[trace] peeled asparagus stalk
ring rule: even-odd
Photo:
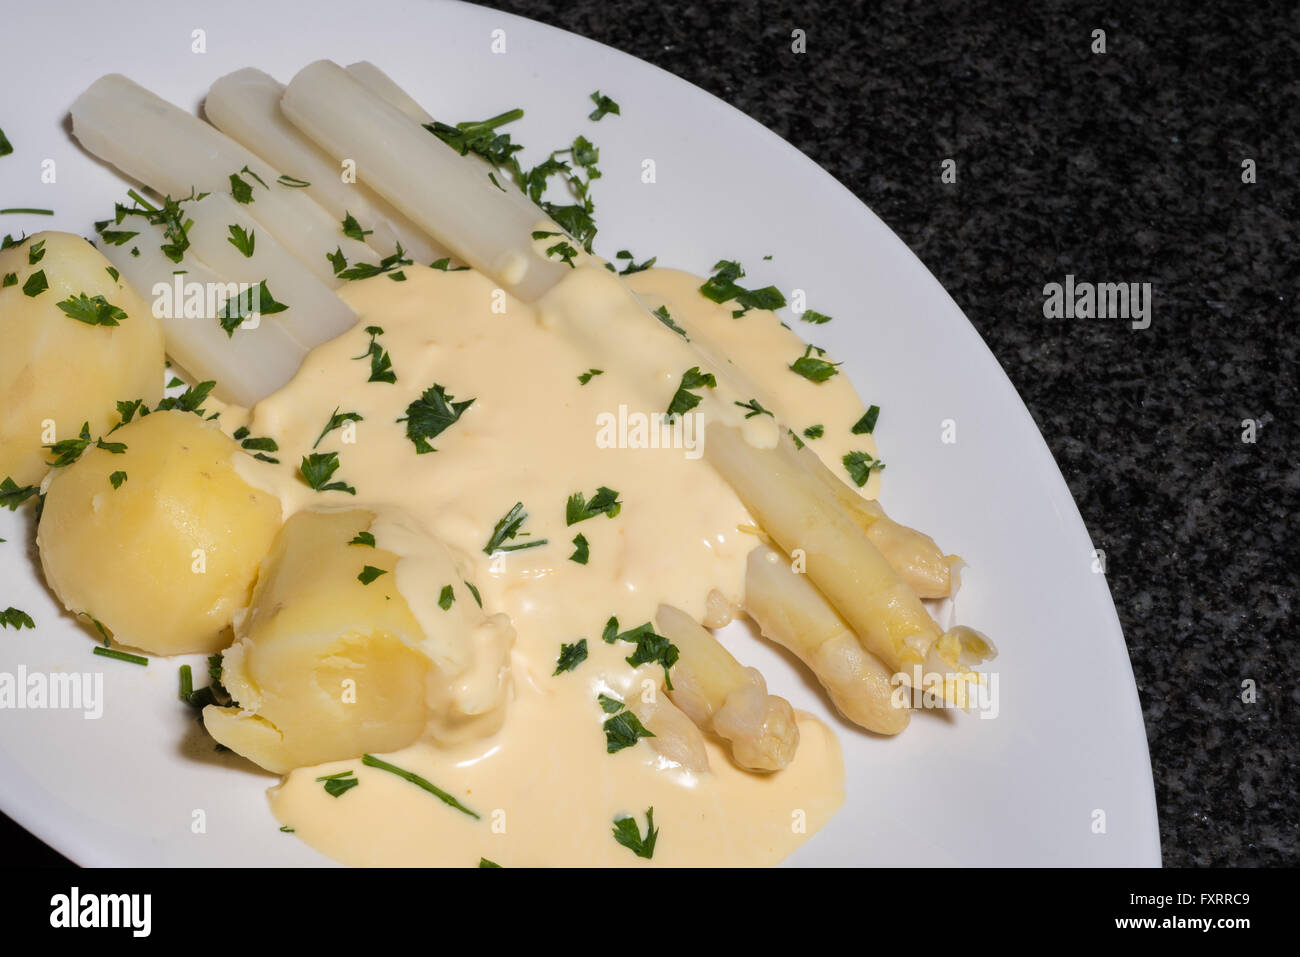
[[[759,449],[749,444],[737,430],[717,422],[708,427],[704,455],[721,473],[765,531],[787,554],[804,553],[809,578],[842,616],[866,648],[895,672],[911,673],[914,665],[962,673],[971,663],[992,655],[992,646],[968,628],[943,633],[916,596],[819,479],[800,464],[794,446],[785,438],[772,449]]]
[[[708,755],[700,728],[659,688],[651,701],[647,701],[638,693],[629,696],[624,704],[655,737],[647,739],[651,747],[661,756],[687,770],[700,773],[710,770]]]
[[[368,244],[391,254],[399,242],[407,257],[426,264],[447,256],[447,252],[397,209],[362,183],[343,181],[340,164],[325,153],[284,118],[279,105],[285,87],[263,71],[246,68],[219,78],[210,89],[204,105],[205,115],[219,130],[279,169],[310,185],[299,188],[340,222],[350,213],[365,229],[374,230]]]
[[[682,611],[667,605],[660,605],[656,615],[658,630],[678,648],[679,658],[672,670],[673,690],[668,692],[673,702],[702,729],[709,730],[730,743],[733,759],[743,768],[758,771],[776,771],[785,768],[794,757],[800,735],[792,706],[785,699],[768,694],[764,679],[756,669],[743,667],[710,633]]]
[[[845,621],[806,576],[792,571],[789,557],[763,544],[752,550],[747,563],[744,608],[765,636],[795,654],[816,676],[842,715],[869,731],[890,735],[900,733],[909,723],[909,710],[893,706],[892,671],[863,647]]]
[[[186,315],[175,305],[171,316],[159,316],[164,331],[167,355],[197,381],[215,380],[214,394],[221,400],[248,407],[288,382],[296,373],[308,350],[270,317],[264,317],[256,329],[240,327],[230,337],[212,315]],[[161,293],[158,284],[174,286],[176,280],[203,283],[206,289],[237,280],[218,275],[189,255],[178,265],[161,253],[161,246],[168,242],[160,228],[137,218],[130,226],[140,234],[124,245],[101,244],[103,253],[146,301],[155,300]],[[134,247],[140,255],[131,255]]]
[[[346,66],[347,72],[355,79],[374,94],[392,105],[417,123],[422,125],[434,122],[434,118],[398,84],[374,64],[367,61],[360,61]]]
[[[276,301],[288,307],[285,311],[261,317],[261,322],[279,324],[299,344],[309,350],[350,329],[358,320],[353,310],[247,213],[248,207],[236,203],[227,193],[212,193],[187,208],[194,223],[187,231],[193,252],[203,263],[224,276],[255,285],[265,279]],[[253,256],[247,257],[229,241],[232,224],[253,235]]]
[[[373,93],[390,104],[422,126],[435,122],[435,118],[430,114],[400,86],[375,65],[366,61],[361,61],[347,66],[347,72]],[[496,174],[496,180],[505,190],[506,197],[535,220],[540,214],[537,207],[523,192],[509,175]],[[480,166],[485,173],[495,172],[494,167],[485,159],[469,152],[464,159]]]
[[[804,465],[822,480],[858,526],[864,530],[869,538],[899,575],[921,598],[945,598],[954,595],[956,581],[951,569],[959,559],[942,551],[930,536],[890,518],[878,502],[863,497],[840,480],[811,449],[806,448],[798,453]]]
[[[530,210],[510,199],[505,187],[494,185],[481,166],[467,161],[398,109],[366,88],[344,69],[329,61],[318,61],[302,69],[288,85],[280,106],[288,119],[332,157],[355,159],[359,178],[407,214],[422,229],[469,264],[497,280],[511,293],[531,301],[560,280],[571,268],[557,260],[545,259],[534,250],[530,234],[545,217],[537,208]]]
[[[87,150],[161,194],[181,198],[197,192],[231,192],[231,176],[246,167],[266,184],[265,188],[247,173],[241,177],[253,187],[253,200],[248,206],[248,213],[320,279],[331,286],[340,285],[327,256],[340,248],[349,262],[378,262],[379,256],[365,244],[344,235],[341,224],[300,190],[278,184],[279,171],[195,116],[167,102],[123,76],[114,73],[97,79],[72,105],[73,133]]]

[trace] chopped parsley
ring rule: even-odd
[[[4,274],[3,279],[0,283],[0,288],[6,288],[12,286],[17,285],[17,274],[13,272]]]
[[[762,406],[755,397],[747,402],[742,403],[738,401],[733,403],[737,406],[749,410],[743,418],[748,419],[760,415],[766,415],[774,418],[774,413]]]
[[[482,856],[478,865],[479,869],[489,869],[493,868],[500,869],[501,865],[490,860]]]
[[[884,463],[865,452],[859,451],[854,451],[846,454],[842,457],[842,462],[851,478],[858,487],[863,487],[869,479],[871,472],[881,470],[885,467]]]
[[[823,437],[825,431],[823,424],[814,424],[803,430],[803,435],[810,440],[814,440]]]
[[[60,468],[68,466],[78,460],[91,440],[88,426],[88,422],[84,422],[78,437],[59,441],[43,447],[50,450],[56,456],[49,463],[52,468]]]
[[[443,257],[431,263],[430,268],[446,272],[461,271],[466,271],[471,268],[468,266],[459,266],[453,267],[450,265],[451,261],[449,257]]]
[[[612,519],[620,513],[622,504],[618,499],[619,492],[602,485],[588,502],[582,492],[573,493],[566,502],[566,525],[570,526],[602,514]]]
[[[35,625],[34,621],[28,613],[11,606],[0,612],[0,628],[12,628],[19,631],[23,628],[34,629]]]
[[[13,511],[26,500],[34,495],[39,494],[39,486],[19,486],[10,476],[6,476],[0,483],[0,507],[5,507]]]
[[[832,320],[831,316],[806,308],[800,316],[801,320],[807,322],[815,324],[825,324]]]
[[[362,416],[355,412],[340,412],[337,406],[329,421],[311,447],[315,449],[329,432],[341,428],[348,422],[359,422],[364,421]]]
[[[38,270],[31,274],[22,286],[23,293],[29,297],[34,298],[48,289],[48,282],[44,270]]]
[[[125,652],[119,650],[98,645],[93,648],[93,654],[143,666],[148,666],[148,660],[146,657]]]
[[[445,611],[450,609],[455,600],[453,587],[450,585],[446,585],[441,590],[438,602],[439,607]]]
[[[706,387],[711,388],[716,388],[716,379],[712,373],[702,373],[697,365],[688,370],[683,374],[681,382],[668,407],[667,414],[672,416],[684,413],[696,407],[701,401],[701,397],[688,390]]]
[[[572,670],[588,658],[587,639],[583,638],[572,644],[562,644],[553,677]]]
[[[238,327],[243,324],[244,320],[255,315],[266,316],[286,311],[288,306],[275,300],[264,278],[256,288],[246,288],[237,295],[227,300],[217,315],[221,326],[231,338]]]
[[[383,575],[387,574],[387,570],[378,568],[374,566],[365,565],[362,571],[358,574],[357,579],[364,585],[368,585]]]
[[[794,372],[815,383],[823,383],[838,373],[839,363],[833,363],[819,357],[826,353],[814,346],[809,345],[803,356],[797,359],[788,367]],[[819,356],[811,355],[815,350]]]
[[[115,442],[107,442],[101,437],[96,440],[96,447],[112,454],[124,454],[127,450],[125,443]]]
[[[575,552],[568,558],[573,562],[584,565],[588,564],[589,558],[589,544],[585,536],[580,533],[574,537],[572,544],[575,546]]]
[[[722,260],[713,265],[714,274],[700,287],[700,292],[707,298],[719,304],[734,300],[741,307],[731,313],[737,319],[753,308],[772,310],[786,306],[785,297],[773,285],[754,290],[747,289],[737,284],[736,280],[745,276],[745,271],[738,262]]]
[[[630,711],[622,710],[606,719],[602,726],[606,736],[607,746],[607,753],[612,754],[635,745],[640,738],[656,736],[643,726],[639,719]]]
[[[621,845],[633,851],[640,858],[649,859],[653,857],[659,831],[653,824],[653,806],[646,810],[647,828],[645,838],[641,837],[639,827],[633,817],[616,818],[613,825],[613,838]]]
[[[124,471],[119,470],[110,474],[109,479],[114,489],[118,489],[128,479],[128,474]]]
[[[628,263],[623,269],[618,271],[618,275],[630,275],[647,270],[653,267],[657,261],[657,257],[652,257],[640,264],[635,263],[633,254],[628,249],[620,250],[615,253],[615,258]]]
[[[306,483],[316,491],[340,491],[355,495],[357,490],[341,481],[330,482],[329,480],[340,466],[337,452],[313,453],[303,457],[300,467],[300,473]]]
[[[371,373],[368,381],[393,383],[397,381],[389,353],[378,344],[377,337],[385,331],[379,326],[367,326],[364,331],[371,336],[367,350],[362,354],[352,358],[356,360],[369,358],[371,363]]]
[[[577,378],[581,385],[586,385],[594,377],[603,374],[603,370],[593,368],[577,376]]]
[[[45,241],[43,240],[32,244],[29,248],[28,259],[29,265],[36,265],[42,260],[45,254]]]
[[[351,540],[346,544],[375,548],[376,542],[374,535],[368,531],[361,531]]]
[[[506,544],[520,534],[528,535],[521,532],[521,527],[528,517],[528,513],[524,510],[522,502],[517,502],[506,515],[497,522],[489,539],[483,550],[490,556],[498,552],[516,551],[548,544],[545,538],[522,543]]]
[[[567,242],[561,241],[551,246],[546,249],[546,255],[548,259],[558,256],[560,260],[572,268],[576,268],[573,258],[577,255],[577,250]]]
[[[405,252],[399,242],[394,253],[382,258],[378,265],[362,262],[349,266],[340,248],[336,248],[336,253],[327,255],[337,277],[349,281],[371,278],[387,273],[391,279],[405,280],[405,275],[399,271],[400,267],[412,265],[413,261],[405,256]]]
[[[83,292],[75,297],[70,297],[57,303],[57,307],[70,318],[89,325],[118,326],[121,320],[127,318],[125,311],[109,302],[101,294],[90,298]]]
[[[206,412],[201,406],[215,386],[215,380],[206,380],[188,388],[178,396],[170,397],[164,397],[158,404],[154,411],[177,410],[194,413],[201,416]],[[118,403],[118,410],[122,412],[122,403]]]
[[[872,434],[877,423],[880,410],[878,406],[872,404],[863,415],[851,428],[852,434]]]
[[[621,115],[620,105],[598,90],[590,94],[590,99],[595,103],[596,107],[589,115],[589,120],[598,121],[608,114]]]
[[[273,438],[251,436],[249,428],[240,426],[233,434],[233,438],[241,443],[243,449],[254,453],[254,458],[274,464],[279,464],[279,460],[264,453],[278,451],[278,443]]]
[[[687,341],[690,341],[689,337],[685,330],[677,324],[668,311],[666,307],[661,305],[651,313],[663,324],[681,336]]]
[[[249,258],[253,255],[255,247],[255,231],[246,231],[243,227],[236,224],[232,224],[227,227],[230,234],[227,241],[235,247],[244,257]]]
[[[653,624],[648,622],[629,630],[620,632],[617,617],[611,617],[607,622],[602,632],[602,639],[605,643],[612,644],[616,641],[623,641],[636,644],[636,650],[625,660],[634,667],[651,662],[658,662],[664,669],[667,690],[674,690],[669,673],[671,667],[678,661],[679,651],[669,639],[654,632]]]
[[[189,247],[188,231],[192,223],[184,214],[183,203],[201,200],[207,193],[196,193],[192,190],[190,196],[176,199],[166,195],[161,208],[155,207],[134,190],[129,190],[128,194],[136,205],[131,208],[119,203],[115,205],[114,225],[121,225],[126,217],[132,215],[142,216],[148,223],[162,228],[165,241],[159,248],[172,262],[180,263]],[[109,220],[95,223],[96,231],[103,235]],[[138,251],[133,249],[133,255],[138,255]],[[117,241],[124,244],[125,238]]]
[[[4,133],[2,129],[0,129],[0,157],[6,156],[12,154],[14,151],[13,146]]]
[[[318,777],[314,780],[323,783],[325,792],[336,799],[351,789],[361,782],[354,776],[355,772],[348,770],[334,774]]]
[[[425,390],[420,399],[413,402],[406,408],[406,416],[395,421],[406,422],[406,435],[414,445],[418,455],[437,451],[429,442],[458,421],[461,416],[474,402],[474,398],[458,402],[440,384],[436,384]]]
[[[366,236],[372,234],[374,230],[363,230],[360,225],[350,212],[345,211],[345,217],[341,225],[342,231],[344,235],[360,242],[364,242]]]
[[[449,794],[422,777],[393,765],[369,754],[365,754],[362,758],[363,765],[380,769],[400,777],[432,794],[448,805],[478,820],[480,815],[466,807]]]

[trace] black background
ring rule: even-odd
[[[736,106],[798,147],[852,189],[916,252],[971,319],[1018,388],[1066,476],[1095,544],[1107,553],[1108,579],[1124,628],[1146,719],[1166,865],[1275,865],[1299,861],[1295,804],[1297,659],[1291,628],[1300,558],[1297,547],[1296,397],[1297,385],[1297,114],[1300,110],[1300,6],[1283,2],[1098,4],[952,2],[693,4],[550,0],[492,5],[594,38],[676,73]],[[1042,286],[1066,275],[1154,284],[1152,328],[1133,332],[1125,322],[1044,320]],[[58,856],[5,820],[0,835],[9,863],[57,863]],[[949,156],[959,163],[956,186],[940,183],[939,163]],[[1243,418],[1262,423],[1256,445],[1241,442]],[[1258,685],[1259,701],[1247,706],[1238,698],[1244,678]],[[789,38],[796,27],[807,33],[807,53],[793,56]],[[1091,53],[1093,29],[1106,30],[1107,53]],[[1258,182],[1243,185],[1241,163],[1255,159]]]

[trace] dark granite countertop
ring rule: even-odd
[[[1293,793],[1298,760],[1296,658],[1292,611],[1300,569],[1296,440],[1298,231],[1300,29],[1294,5],[1270,0],[1197,9],[1177,0],[1129,4],[951,2],[668,4],[652,0],[498,0],[490,5],[592,37],[670,70],[733,104],[798,147],[847,185],[907,242],[969,316],[1016,385],[1061,466],[1096,545],[1107,553],[1108,579],[1128,643],[1146,720],[1166,866],[1300,864],[1300,816]],[[1151,282],[1155,294],[1151,328],[1133,331],[1126,323],[1043,319],[1043,286],[1069,273],[1106,282]],[[959,162],[956,186],[940,183],[938,165],[947,156]],[[39,859],[43,848],[11,845],[11,860]],[[794,28],[807,31],[807,54],[788,53]],[[1260,422],[1256,443],[1242,442],[1244,419]],[[1106,30],[1106,54],[1091,52],[1093,29]],[[1255,160],[1257,183],[1242,183],[1244,159]],[[1258,688],[1255,704],[1240,700],[1247,678]]]

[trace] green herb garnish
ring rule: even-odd
[[[362,758],[362,763],[367,766],[377,768],[394,774],[418,786],[432,794],[448,805],[478,820],[481,816],[464,806],[448,793],[440,789],[424,778],[388,763],[369,754],[365,754]]]
[[[504,544],[521,534],[521,526],[528,517],[521,502],[517,502],[508,513],[497,522],[483,551],[490,556],[498,552],[505,552],[521,550],[547,544],[547,539],[542,539],[516,544]]]
[[[313,453],[303,457],[300,467],[300,474],[310,487],[318,491],[340,491],[355,495],[357,490],[341,481],[328,481],[340,466],[337,452],[326,453]]]
[[[881,470],[885,467],[884,463],[865,452],[855,451],[845,454],[841,461],[855,484],[859,487],[863,487],[869,479],[871,472]]]
[[[612,519],[621,511],[621,503],[618,499],[618,492],[601,485],[588,503],[582,492],[571,494],[566,503],[566,525],[570,526],[602,514]]]
[[[584,565],[588,564],[589,558],[589,545],[585,536],[580,533],[571,541],[575,547],[575,552],[568,558],[573,562]]]
[[[872,404],[863,415],[851,428],[852,434],[872,434],[877,423],[880,410],[878,406]]]
[[[406,422],[406,434],[415,446],[418,455],[436,451],[429,441],[457,422],[461,416],[474,402],[474,398],[457,403],[441,384],[436,384],[425,390],[420,399],[410,404],[407,408],[405,417],[399,418],[396,422]]]
[[[702,373],[698,367],[693,367],[683,374],[681,382],[668,407],[667,414],[672,416],[684,413],[696,407],[701,401],[701,397],[688,390],[705,387],[716,388],[716,379],[712,373]]]
[[[387,574],[387,570],[368,565],[364,565],[362,572],[358,574],[357,579],[364,585],[368,585],[383,575]]]
[[[573,644],[562,644],[553,677],[572,670],[588,658],[587,639],[583,638]]]
[[[647,824],[646,836],[642,839],[636,820],[630,817],[615,819],[613,826],[613,834],[616,841],[621,845],[631,850],[639,857],[650,860],[653,856],[659,831],[653,824],[653,806],[646,810]]]

